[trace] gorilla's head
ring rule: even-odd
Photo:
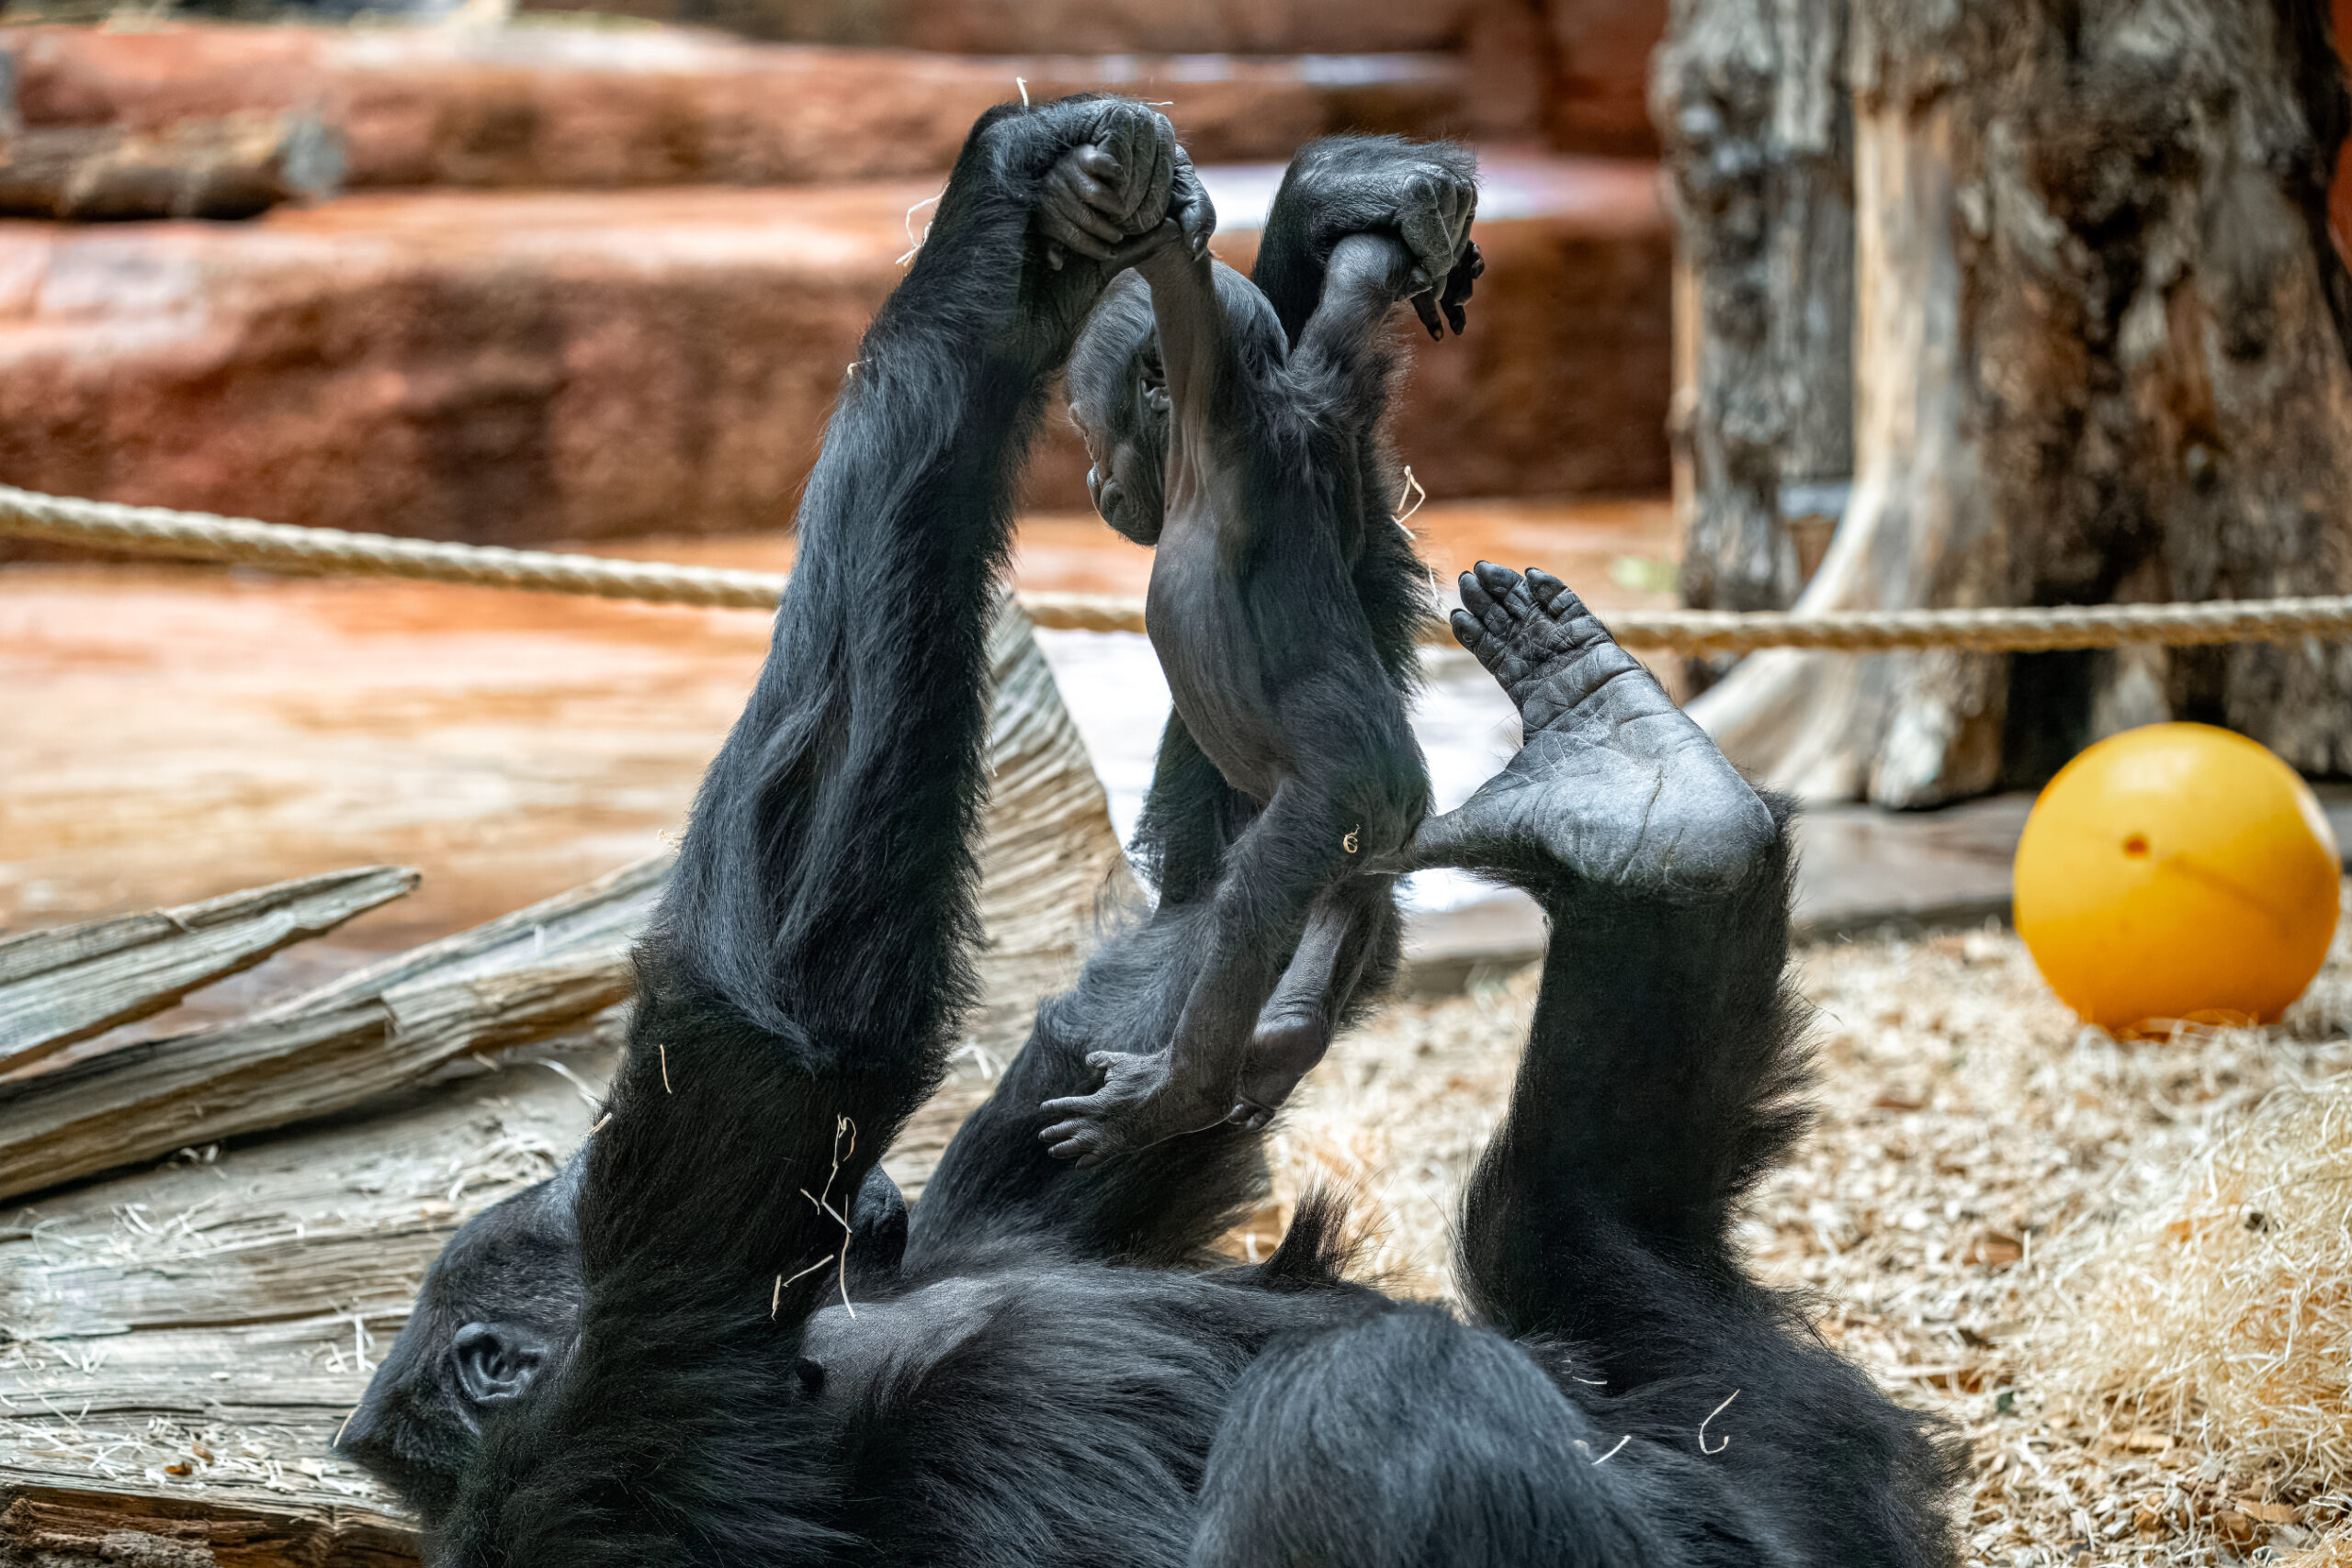
[[[524,1396],[539,1372],[566,1351],[575,1333],[583,1294],[572,1205],[582,1163],[578,1156],[559,1175],[501,1201],[469,1221],[449,1242],[427,1273],[412,1314],[341,1434],[336,1446],[397,1491],[405,1502],[429,1520],[438,1517],[453,1500],[485,1420],[500,1406]]]
[[[585,1298],[575,1219],[575,1199],[586,1159],[583,1149],[557,1176],[498,1202],[461,1226],[429,1269],[410,1317],[340,1435],[336,1447],[389,1485],[432,1527],[450,1508],[486,1425],[569,1356]],[[851,1210],[853,1275],[873,1280],[895,1272],[908,1242],[909,1209],[891,1178],[877,1166],[869,1171]]]
[[[1118,533],[1140,544],[1156,545],[1163,521],[1171,403],[1151,290],[1141,273],[1130,270],[1114,278],[1090,317],[1073,349],[1066,375],[1072,418],[1084,438],[1092,462],[1088,485],[1097,511]],[[1233,352],[1247,364],[1283,361],[1288,343],[1272,306],[1249,278],[1220,262],[1211,264],[1220,329],[1227,337]],[[1180,292],[1181,308],[1190,308],[1190,294]]]
[[[1088,477],[1089,493],[1099,513],[1120,534],[1142,545],[1156,545],[1163,519],[1164,468],[1170,401],[1148,288],[1139,275],[1129,270],[1113,281],[1076,344],[1066,373],[1072,418],[1084,438],[1091,463]]]

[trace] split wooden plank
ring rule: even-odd
[[[628,948],[658,897],[670,856],[633,863],[587,886],[390,959],[256,1015],[195,1034],[139,1043],[41,1075],[0,1083],[0,1197],[12,1196],[203,1145],[344,1110],[423,1077],[457,1056],[514,1047],[573,1027],[627,998],[634,985]]]
[[[379,1514],[344,1506],[287,1502],[260,1506],[232,1506],[88,1484],[0,1483],[0,1540],[17,1546],[29,1562],[58,1564],[138,1564],[174,1568],[234,1564],[241,1568],[412,1568],[422,1560],[413,1529]]]
[[[26,933],[0,942],[0,1073],[22,1066],[74,1042],[165,1010],[197,988],[252,966],[291,943],[323,935],[350,919],[413,891],[420,877],[412,867],[368,866],[299,879],[172,908]]]

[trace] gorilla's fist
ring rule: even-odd
[[[1414,255],[1416,265],[1414,307],[1433,337],[1441,335],[1440,311],[1458,334],[1465,323],[1464,305],[1484,266],[1469,233],[1477,205],[1476,159],[1469,148],[1449,143],[1414,143],[1385,137],[1333,137],[1311,144],[1298,155],[1286,174],[1277,207],[1311,214],[1305,245],[1317,265],[1326,262],[1339,241],[1355,232],[1394,233]]]

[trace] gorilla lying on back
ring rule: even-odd
[[[987,708],[983,637],[1003,569],[1012,480],[1048,381],[1111,275],[1163,220],[1175,151],[1166,122],[1140,105],[1095,98],[991,110],[963,149],[929,243],[871,329],[801,511],[801,556],[758,687],[707,778],[661,919],[640,951],[641,994],[605,1123],[564,1176],[474,1220],[444,1254],[345,1441],[426,1517],[435,1563],[1473,1564],[1946,1564],[1949,1454],[1745,1275],[1726,1235],[1739,1196],[1797,1132],[1803,1067],[1783,989],[1788,855],[1782,823],[1558,581],[1484,566],[1464,580],[1455,631],[1519,705],[1527,739],[1512,764],[1460,810],[1426,820],[1395,866],[1459,864],[1517,883],[1544,902],[1555,936],[1512,1103],[1466,1194],[1459,1262],[1468,1319],[1346,1281],[1333,1205],[1311,1201],[1266,1264],[1209,1268],[1213,1242],[1263,1181],[1260,1132],[1226,1124],[1087,1169],[1055,1160],[1036,1140],[1043,1100],[1083,1090],[1090,1049],[1150,1049],[1198,964],[1163,925],[1146,952],[1108,944],[962,1131],[910,1214],[875,1162],[937,1080],[971,981],[973,850]],[[1203,813],[1170,852],[1215,863],[1230,825]],[[1055,171],[1091,146],[1117,170],[1092,193]],[[1371,166],[1342,205],[1393,228]]]

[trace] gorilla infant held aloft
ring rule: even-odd
[[[1087,1054],[1162,1041],[1199,968],[1197,927],[1155,919],[1107,942],[959,1134],[911,1213],[899,1206],[875,1161],[937,1080],[971,987],[973,852],[986,730],[985,633],[1002,576],[1013,478],[1048,383],[1128,244],[1159,228],[1175,179],[1173,137],[1141,106],[1099,99],[992,110],[958,158],[930,242],[872,328],[801,511],[801,553],[767,666],[704,785],[661,917],[640,951],[641,989],[605,1123],[560,1180],[476,1219],[445,1253],[345,1442],[425,1514],[437,1564],[1946,1564],[1949,1455],[1745,1274],[1727,1237],[1733,1206],[1798,1129],[1796,1026],[1782,993],[1788,852],[1781,823],[1560,583],[1481,567],[1455,629],[1520,706],[1527,739],[1509,769],[1460,810],[1424,821],[1396,865],[1457,864],[1518,883],[1544,902],[1555,934],[1512,1103],[1466,1194],[1458,1261],[1467,1315],[1391,1301],[1346,1279],[1329,1206],[1310,1203],[1268,1264],[1216,1268],[1213,1242],[1263,1188],[1260,1131],[1227,1124],[1081,1169],[1039,1145],[1043,1100],[1085,1091]],[[1216,866],[1232,818],[1173,811],[1162,863]],[[1118,177],[1089,203],[1114,232],[1070,215],[1065,162],[1082,147],[1106,151]]]
[[[1123,533],[1156,547],[1147,619],[1182,727],[1228,787],[1248,798],[1256,814],[1230,846],[1208,909],[1201,964],[1165,1048],[1091,1055],[1101,1087],[1046,1105],[1058,1120],[1040,1135],[1057,1156],[1091,1164],[1226,1120],[1261,1128],[1323,1055],[1390,911],[1394,876],[1363,869],[1393,859],[1427,809],[1428,781],[1396,682],[1351,579],[1366,565],[1366,529],[1385,535],[1396,525],[1372,515],[1364,453],[1378,449],[1392,370],[1385,323],[1396,302],[1413,295],[1429,315],[1438,292],[1458,333],[1480,259],[1467,237],[1476,165],[1464,149],[1416,148],[1456,176],[1430,189],[1449,220],[1434,226],[1436,283],[1399,234],[1353,233],[1333,244],[1317,303],[1292,345],[1274,308],[1253,284],[1196,247],[1167,243],[1114,285],[1072,355],[1072,412],[1099,459],[1090,481],[1099,510]],[[1206,206],[1180,166],[1180,202]]]

